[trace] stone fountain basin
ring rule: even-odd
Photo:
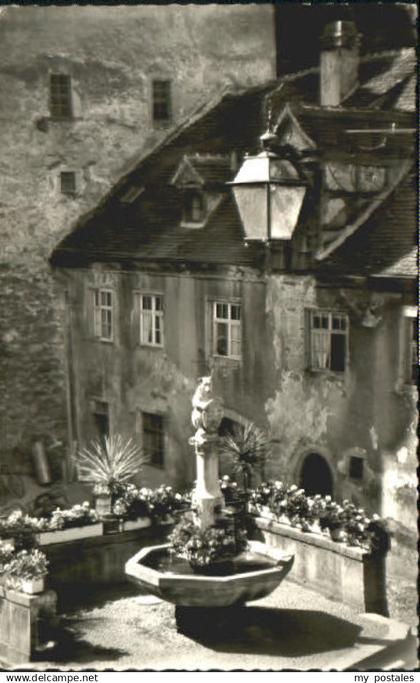
[[[234,560],[242,563],[240,571],[222,575],[194,573],[189,569],[181,572],[177,566],[171,571],[169,544],[143,548],[125,563],[125,572],[129,580],[164,600],[179,606],[192,607],[225,607],[259,599],[268,595],[277,588],[290,571],[294,561],[294,555],[287,555],[278,549],[256,541],[249,541],[249,550]],[[159,558],[166,558],[168,562],[163,570],[159,568]],[[247,572],[247,563],[249,563],[251,570]],[[264,568],[254,568],[259,565]]]

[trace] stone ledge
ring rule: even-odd
[[[363,548],[349,546],[344,543],[339,543],[312,532],[305,532],[294,528],[286,524],[273,520],[266,519],[263,517],[255,517],[254,519],[258,528],[280,534],[298,541],[305,544],[318,547],[343,556],[348,557],[356,561],[363,562],[365,557],[369,556],[369,552]]]
[[[281,523],[259,517],[252,517],[255,538],[263,539],[267,544],[280,548],[284,552],[295,555],[294,567],[290,574],[290,580],[319,592],[326,597],[344,603],[361,612],[374,612],[388,617],[388,609],[386,599],[385,566],[385,554],[371,554],[361,548],[353,548],[317,535],[300,531]]]

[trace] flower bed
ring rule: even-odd
[[[324,536],[335,541],[342,542],[353,547],[359,547],[369,552],[381,550],[386,551],[390,545],[384,520],[374,514],[370,519],[362,508],[357,508],[354,504],[347,500],[340,504],[332,500],[331,496],[307,496],[303,490],[294,485],[287,487],[280,481],[263,483],[251,492],[249,499],[249,511],[253,514],[271,520],[294,527],[304,532],[310,532]]]
[[[113,513],[121,519],[125,528],[130,528],[129,522],[139,521],[140,527],[131,526],[134,528],[141,528],[147,525],[144,520],[149,520],[149,523],[169,524],[173,523],[175,514],[187,508],[189,504],[188,497],[174,492],[172,487],[163,485],[155,490],[143,487],[139,489],[132,484],[128,484],[124,488],[115,502],[113,508]]]
[[[98,521],[97,513],[90,506],[87,501],[82,504],[77,504],[67,510],[63,510],[59,508],[52,512],[50,517],[40,520],[40,533],[36,534],[36,540],[39,545],[45,545],[101,535],[103,532],[103,524]]]
[[[42,592],[44,589],[44,581],[47,571],[48,561],[44,553],[37,549],[25,550],[16,551],[12,546],[2,545],[0,548],[0,573],[3,585],[9,588],[31,594]]]

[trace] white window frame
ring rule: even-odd
[[[142,292],[137,294],[138,298],[139,320],[140,345],[143,346],[162,348],[164,347],[164,299],[163,294],[154,292]],[[144,308],[144,299],[147,297],[151,299],[152,307],[151,309]],[[160,301],[160,309],[156,306],[158,298]],[[157,341],[158,334],[160,331],[160,341]],[[150,320],[152,325],[147,321]],[[150,331],[152,339],[149,335]]]
[[[211,302],[212,308],[212,354],[217,357],[226,359],[241,360],[242,356],[242,307],[240,301],[222,300],[216,300]],[[217,324],[225,324],[227,327],[227,354],[220,354],[217,350]],[[228,306],[228,318],[218,316],[217,306]],[[232,318],[232,307],[239,308],[239,319]],[[240,354],[232,352],[233,346],[235,342],[240,344]],[[233,330],[239,330],[238,338],[234,339],[232,333]]]
[[[114,342],[114,290],[104,287],[99,287],[92,290],[93,316],[93,327],[94,337],[100,341],[109,342]],[[102,294],[110,295],[110,303],[104,302],[102,300]],[[103,335],[104,325],[109,326],[109,334]],[[109,314],[109,321],[106,320]]]
[[[308,334],[309,370],[316,372],[330,372],[339,374],[343,374],[347,371],[349,356],[348,350],[349,344],[349,318],[347,314],[341,311],[335,311],[328,309],[308,309],[309,325]],[[344,370],[331,369],[331,339],[333,335],[341,335],[345,337],[344,354]],[[320,317],[326,319],[328,324],[326,328],[320,328],[314,327],[314,321],[315,317]],[[339,320],[341,325],[345,323],[344,327],[333,328],[333,320]]]

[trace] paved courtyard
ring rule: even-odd
[[[376,668],[375,660],[371,659],[366,665],[363,661],[390,646],[389,664],[394,668],[414,668],[417,642],[411,637],[401,646],[401,640],[406,638],[408,627],[375,615],[357,615],[350,609],[326,599],[307,589],[286,581],[269,597],[254,603],[233,615],[219,619],[215,627],[206,631],[201,622],[201,632],[188,637],[177,632],[173,606],[149,596],[141,596],[135,588],[127,585],[84,596],[82,606],[68,604],[62,611],[59,629],[55,636],[59,642],[58,646],[40,655],[40,662],[32,664],[34,668],[87,669],[211,669],[232,670],[273,669],[322,670],[356,668]]]

